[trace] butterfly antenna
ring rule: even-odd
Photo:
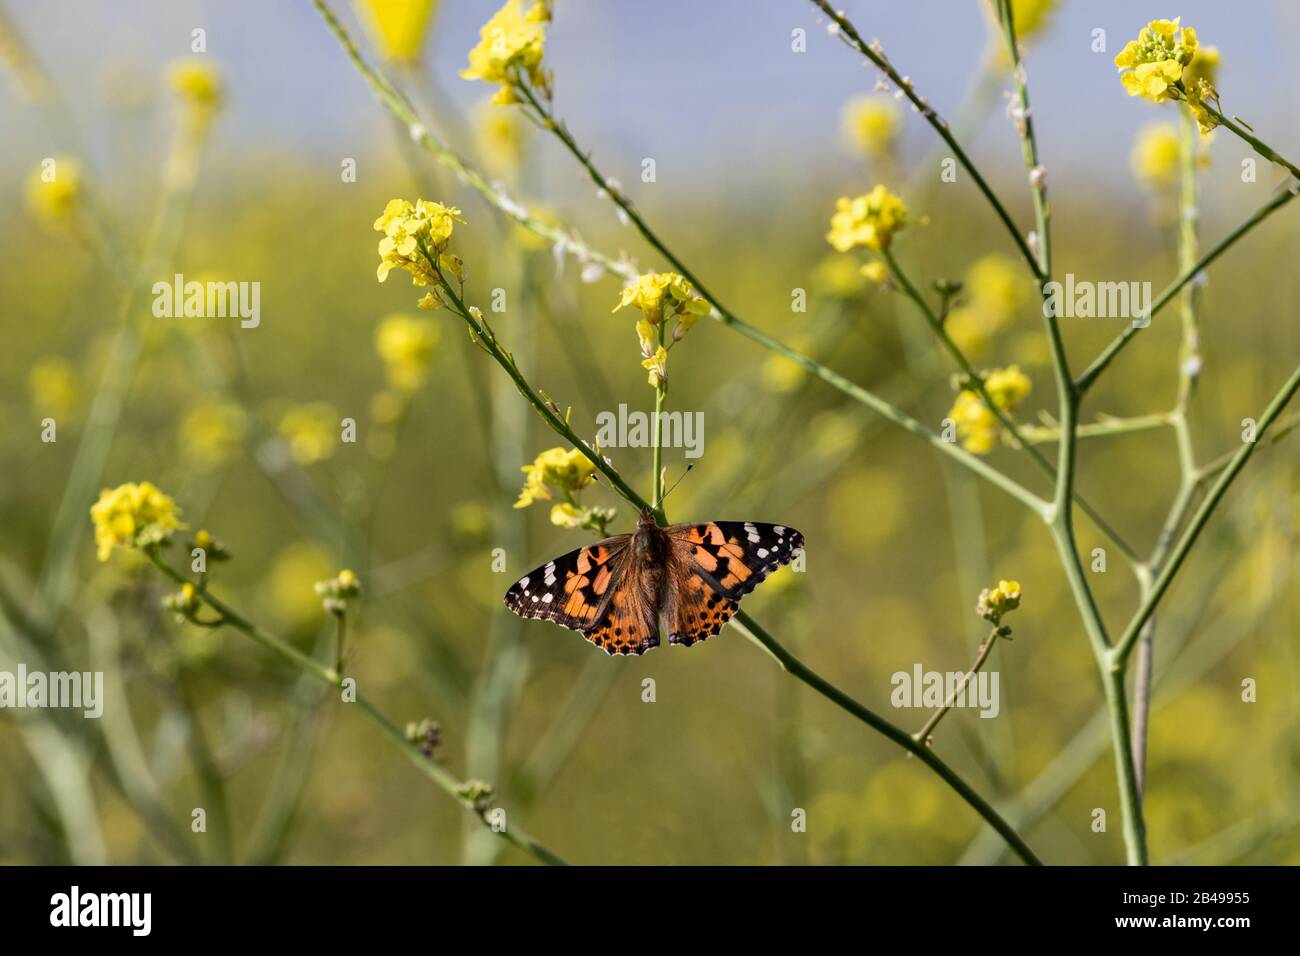
[[[688,465],[682,475],[666,490],[662,493],[655,507],[658,509],[662,507],[663,502],[671,491],[675,489],[689,472],[694,468],[694,463]]]

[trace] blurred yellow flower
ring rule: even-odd
[[[1183,91],[1179,84],[1185,67],[1192,61],[1196,53],[1197,43],[1195,30],[1190,27],[1180,29],[1180,17],[1173,20],[1154,20],[1140,31],[1138,39],[1130,41],[1114,59],[1115,66],[1120,70],[1122,83],[1130,96],[1140,96],[1153,102],[1159,102],[1180,97]]]
[[[845,299],[855,298],[865,290],[866,286],[860,263],[855,256],[843,254],[829,254],[818,263],[813,274],[813,287],[829,296]]]
[[[170,84],[186,106],[191,121],[197,124],[206,123],[221,106],[223,98],[223,85],[219,70],[205,58],[196,57],[173,61],[168,68]]]
[[[767,390],[775,394],[788,394],[797,390],[807,378],[808,373],[805,367],[799,363],[778,353],[771,353],[765,358],[761,368],[761,379]],[[812,343],[807,338],[795,337],[787,342],[793,350],[805,354],[812,348]]]
[[[522,466],[521,470],[526,474],[525,482],[514,508],[524,508],[539,500],[550,500],[553,496],[550,489],[556,489],[569,494],[579,491],[593,480],[594,466],[584,453],[576,449],[565,450],[561,447],[554,447],[539,454],[532,464]]]
[[[293,542],[277,554],[264,578],[265,598],[281,621],[292,627],[312,625],[319,620],[321,602],[315,591],[316,582],[329,578],[335,566],[329,552],[319,544],[308,542]]]
[[[1013,365],[1003,369],[995,369],[985,375],[985,389],[989,396],[999,408],[1009,412],[1015,409],[1019,404],[1032,391],[1032,384],[1028,377],[1022,373],[1018,366]]]
[[[521,75],[526,75],[529,84],[549,97],[550,81],[542,67],[545,36],[543,24],[550,19],[549,6],[543,2],[536,2],[525,12],[522,0],[506,0],[505,4],[481,27],[479,43],[469,52],[469,67],[461,72],[462,78],[500,84],[500,88],[491,101],[497,105],[507,105],[519,101],[514,87]]]
[[[106,561],[114,548],[141,548],[162,543],[176,530],[184,527],[180,521],[180,511],[172,499],[148,481],[137,483],[126,483],[111,489],[104,489],[90,511],[97,547],[97,556],[100,561]]]
[[[62,420],[70,415],[78,402],[79,390],[74,369],[70,362],[60,356],[50,355],[42,358],[33,365],[28,375],[29,396],[32,409],[40,418],[49,417]]]
[[[1029,299],[1029,282],[1015,261],[996,253],[979,258],[969,267],[964,275],[965,304],[951,311],[945,321],[945,327],[952,339],[964,353],[977,352],[985,346],[989,338],[1008,324],[1017,312]]]
[[[434,0],[357,0],[361,18],[381,56],[390,61],[408,64],[418,60],[425,40],[428,25],[436,5]]]
[[[82,192],[82,180],[80,167],[76,160],[65,156],[46,158],[28,177],[25,190],[27,206],[34,219],[46,226],[59,227],[66,225],[79,208]]]
[[[403,392],[412,392],[419,388],[427,377],[432,358],[439,340],[439,328],[430,320],[398,314],[384,319],[376,330],[375,344],[376,350],[384,364],[388,381],[393,388]]]
[[[882,261],[878,260],[874,260],[863,265],[860,270],[862,275],[871,282],[878,284],[882,284],[886,282],[889,277],[888,269]]]
[[[194,407],[187,414],[180,425],[180,436],[184,458],[189,461],[210,465],[225,461],[242,442],[247,432],[247,419],[242,407],[232,403],[204,403]]]
[[[1180,145],[1177,131],[1173,125],[1166,123],[1149,124],[1140,131],[1130,156],[1130,162],[1135,176],[1149,187],[1160,187],[1170,185],[1178,179],[1179,171]]]
[[[482,158],[486,167],[496,175],[507,176],[515,174],[521,166],[527,131],[524,122],[516,112],[494,109],[491,101],[483,101],[473,112],[473,126],[478,153]]]
[[[560,502],[553,505],[550,514],[550,520],[553,525],[570,529],[575,529],[581,527],[586,517],[586,510],[568,502]]]
[[[420,199],[414,204],[402,199],[392,199],[387,203],[383,213],[373,224],[373,229],[385,233],[377,248],[382,261],[377,270],[378,281],[383,282],[394,267],[411,272],[413,285],[424,286],[437,283],[437,276],[426,255],[438,258],[441,264],[459,274],[459,262],[444,262],[443,253],[457,222],[464,223],[459,209]]]
[[[336,409],[327,402],[315,402],[293,406],[284,413],[279,424],[279,432],[288,444],[294,462],[305,465],[315,463],[333,456],[338,438],[339,420]]]
[[[875,158],[889,154],[893,150],[902,122],[902,113],[899,107],[893,100],[881,96],[865,95],[849,100],[842,112],[842,128],[845,139],[852,148],[868,157]]]
[[[1013,22],[1017,39],[1023,40],[1042,30],[1051,14],[1057,6],[1057,0],[1016,0],[1013,7]]]
[[[888,247],[894,234],[907,225],[907,209],[902,200],[878,184],[871,192],[853,198],[841,197],[836,201],[836,211],[831,220],[831,228],[826,237],[832,246],[842,253],[856,247],[863,246],[878,251]]]
[[[978,392],[964,388],[956,398],[948,416],[954,423],[958,440],[966,450],[978,455],[987,454],[995,448],[1001,435],[1001,425],[996,414],[986,406]],[[1004,369],[995,369],[984,374],[985,388],[997,408],[1009,413],[1031,392],[1032,383],[1015,365]]]

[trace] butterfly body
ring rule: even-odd
[[[659,527],[650,511],[643,511],[633,533],[614,536],[556,558],[520,579],[505,595],[504,602],[514,613],[529,619],[547,620],[577,631],[610,654],[641,654],[659,644],[661,626],[668,634],[669,642],[689,646],[719,632],[738,608],[739,601],[776,568],[792,560],[803,547],[803,535],[788,527],[754,522],[705,522]]]

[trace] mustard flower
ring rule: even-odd
[[[583,452],[576,449],[565,450],[561,447],[554,447],[539,454],[532,464],[522,466],[521,470],[525,473],[525,482],[514,508],[524,508],[539,500],[549,500],[553,498],[552,489],[563,492],[566,497],[590,484],[596,468]]]
[[[1213,85],[1219,62],[1219,54],[1216,48],[1199,49],[1195,30],[1190,27],[1180,28],[1180,17],[1173,20],[1154,20],[1141,31],[1137,40],[1130,41],[1113,61],[1121,73],[1121,79],[1130,96],[1140,96],[1154,102],[1183,99],[1194,114],[1203,133],[1210,132],[1219,122],[1206,108],[1206,101],[1217,101],[1218,95]]]
[[[656,324],[667,315],[677,315],[691,324],[710,311],[710,304],[694,292],[691,283],[676,273],[647,273],[639,275],[637,279],[623,288],[619,301],[612,311],[616,312],[630,304],[640,308],[646,322]]]
[[[392,199],[387,204],[382,215],[374,223],[374,229],[385,234],[377,246],[381,261],[377,271],[377,280],[383,283],[393,267],[403,269],[411,273],[413,286],[435,285],[438,277],[429,258],[436,258],[440,266],[448,269],[460,278],[460,261],[444,252],[457,222],[464,224],[458,208],[420,199],[414,204],[402,199]]]
[[[967,353],[980,351],[986,344],[989,338],[1008,324],[1029,298],[1029,287],[1017,263],[1004,255],[990,254],[975,261],[966,271],[963,281],[965,303],[951,311],[944,322],[950,336],[962,351]]]
[[[186,581],[179,590],[168,595],[162,602],[165,608],[174,612],[177,623],[189,620],[193,620],[200,607],[197,591],[193,584]]]
[[[338,435],[339,420],[335,408],[325,401],[292,406],[284,413],[279,424],[279,433],[287,443],[293,460],[299,464],[306,465],[325,460],[334,453]]]
[[[845,139],[854,150],[870,158],[877,158],[891,154],[902,124],[902,111],[893,100],[880,96],[864,95],[849,101],[842,111],[842,128]]]
[[[80,165],[71,157],[55,157],[50,165],[43,164],[32,172],[27,179],[25,190],[26,203],[29,211],[36,220],[45,226],[56,229],[67,225],[80,207],[83,192]]]
[[[173,500],[150,482],[126,483],[111,489],[104,489],[90,511],[97,547],[97,556],[100,561],[106,561],[115,547],[128,549],[149,547],[166,541],[174,531],[184,527],[180,520],[180,511]]]
[[[648,384],[657,389],[663,387],[667,381],[666,365],[667,361],[667,352],[663,346],[658,346],[653,353],[645,357],[641,363],[643,368],[648,369]]]
[[[435,0],[357,0],[357,5],[373,42],[384,59],[397,63],[410,64],[418,60],[435,7]]]
[[[828,241],[837,251],[844,252],[859,246],[879,251],[889,246],[894,234],[908,225],[906,206],[899,197],[891,193],[882,185],[877,185],[871,192],[853,198],[841,197],[836,201],[836,211],[831,220],[831,228],[826,237]]]
[[[821,293],[838,299],[853,299],[862,293],[866,287],[861,265],[855,256],[844,254],[829,254],[817,264],[813,274],[813,284],[815,289]]]
[[[1130,155],[1130,163],[1136,177],[1151,188],[1169,186],[1178,179],[1181,149],[1177,129],[1169,123],[1149,124],[1141,130]]]
[[[522,0],[508,0],[480,29],[480,42],[468,53],[469,67],[461,72],[462,78],[499,84],[499,90],[491,101],[496,105],[508,105],[520,101],[515,87],[526,78],[529,85],[549,97],[551,84],[550,77],[542,67],[545,37],[544,25],[550,18],[549,3],[535,2],[525,11]]]
[[[981,618],[999,626],[1004,615],[1019,607],[1021,598],[1021,587],[1018,581],[1000,580],[995,588],[983,588],[978,597],[976,612]]]
[[[361,582],[352,570],[343,569],[333,578],[316,582],[314,586],[315,593],[322,598],[322,608],[329,614],[340,615],[346,613],[348,599],[358,597],[362,591]]]
[[[472,117],[476,144],[486,166],[496,175],[514,175],[522,164],[527,132],[524,119],[518,113],[494,109],[490,101],[484,101],[475,110]],[[536,238],[535,234],[527,230],[521,230],[527,235]]]
[[[396,391],[409,393],[417,390],[426,380],[433,356],[439,340],[439,328],[428,319],[421,319],[398,314],[384,319],[376,329],[375,344],[376,350],[384,364],[388,382]]]
[[[954,422],[958,439],[966,450],[978,455],[988,454],[995,448],[1001,436],[1002,428],[997,415],[986,404],[978,392],[972,389],[963,389],[956,398],[947,416]],[[1010,413],[1030,393],[1032,384],[1016,365],[1003,369],[994,369],[984,375],[985,390],[998,409]]]

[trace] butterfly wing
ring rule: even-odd
[[[640,655],[659,644],[658,596],[664,568],[653,566],[633,559],[630,553],[607,607],[599,620],[599,624],[583,634],[587,639],[610,654],[627,654]]]
[[[513,585],[504,596],[504,603],[512,612],[527,619],[551,621],[569,629],[586,632],[597,626],[617,589],[626,563],[630,535],[617,535],[560,556],[527,574]]]
[[[671,588],[662,613],[671,642],[688,646],[718,633],[738,608],[739,602],[773,571],[792,560],[803,549],[803,534],[784,526],[752,522],[711,522],[702,524],[675,525],[666,530],[672,544]]]

